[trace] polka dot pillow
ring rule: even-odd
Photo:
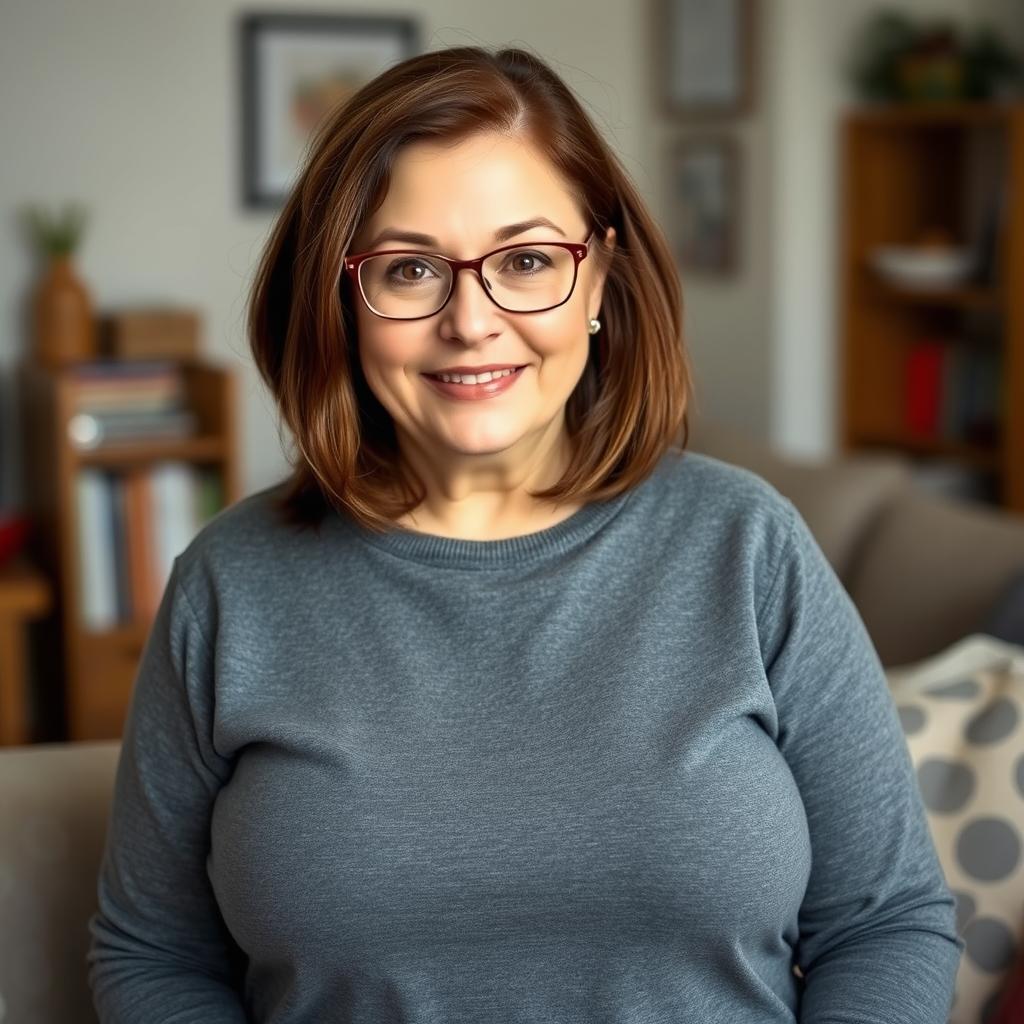
[[[956,899],[958,932],[965,942],[949,1024],[984,1024],[991,1019],[1024,942],[1024,647],[1008,644],[986,634],[973,634],[937,656],[915,664],[885,670],[916,771],[919,786],[946,879]]]

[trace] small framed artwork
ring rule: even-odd
[[[729,136],[703,135],[676,140],[669,147],[669,232],[677,261],[683,270],[703,275],[729,277],[737,270],[737,240],[739,232],[739,152],[736,142]]]
[[[652,24],[655,31],[654,44],[658,102],[663,112],[671,116],[697,117],[746,114],[753,107],[753,85],[756,0],[653,0],[655,7]]]
[[[241,68],[242,187],[243,205],[250,208],[280,208],[296,177],[306,145],[322,118],[389,66],[421,51],[419,21],[406,16],[362,16],[287,12],[271,13],[243,13],[238,22]]]

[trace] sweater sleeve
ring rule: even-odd
[[[213,658],[181,583],[181,555],[175,561],[140,660],[123,734],[110,819],[98,884],[98,909],[89,922],[88,974],[94,1005],[102,1024],[122,1024],[203,1021],[207,1024],[243,1024],[246,1020],[240,988],[244,958],[224,924],[206,870],[213,802],[231,767],[215,750],[212,742]]]
[[[804,976],[800,1018],[801,1024],[947,1024],[959,960],[965,945],[956,932],[955,903],[944,877],[926,817],[911,758],[882,666],[858,611],[795,506],[784,498],[789,516],[789,533],[759,616],[763,661],[778,715],[778,744],[802,795],[810,836],[813,863],[800,912],[796,960]]]

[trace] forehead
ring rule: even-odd
[[[575,198],[553,165],[534,145],[522,139],[490,134],[468,138],[455,144],[423,141],[406,145],[396,158],[387,195],[366,226],[365,236],[389,227],[405,228],[456,241],[490,234],[495,226],[544,215],[572,234],[582,216]]]

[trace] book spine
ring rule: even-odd
[[[130,497],[124,476],[116,473],[108,473],[106,477],[111,491],[111,551],[113,559],[112,571],[115,582],[117,611],[116,618],[118,623],[130,620],[132,613],[132,589],[130,555],[128,548],[129,526],[131,520]]]
[[[953,344],[946,347],[943,361],[941,391],[941,434],[944,439],[954,441],[962,439],[962,431],[958,413],[958,405],[965,353],[960,345]]]
[[[905,427],[913,434],[926,437],[938,437],[941,408],[941,390],[943,371],[943,350],[945,346],[939,342],[929,340],[918,342],[912,345],[907,355],[905,385]]]
[[[106,474],[97,469],[81,469],[75,477],[79,580],[78,593],[81,619],[86,630],[102,630],[115,625],[118,618],[117,584],[115,574],[113,489]]]

